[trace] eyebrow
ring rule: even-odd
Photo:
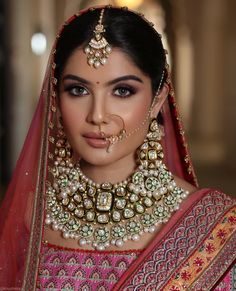
[[[138,77],[134,75],[127,75],[119,77],[107,82],[106,84],[107,86],[112,85],[121,81],[133,80],[138,82],[143,83],[143,80]],[[63,81],[66,80],[74,80],[80,82],[84,84],[91,85],[91,82],[87,80],[76,75],[69,74],[65,76],[64,75]]]

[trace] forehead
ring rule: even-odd
[[[143,73],[133,62],[128,56],[128,55],[123,52],[119,49],[113,48],[111,53],[109,54],[107,63],[105,65],[101,66],[97,69],[92,66],[88,65],[87,60],[87,56],[84,52],[82,48],[78,48],[70,56],[67,61],[62,75],[70,74],[79,75],[79,76],[89,80],[92,82],[96,82],[98,79],[102,82],[104,79],[104,82],[111,79],[126,75],[130,75],[130,74],[138,76],[144,81],[150,82],[150,78]]]

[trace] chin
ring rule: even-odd
[[[86,152],[81,152],[83,151],[78,152],[78,155],[82,161],[83,160],[86,163],[90,163],[88,164],[99,166],[99,165],[104,166],[102,165],[107,165],[116,161],[117,159],[117,154],[114,155],[113,153],[107,153],[106,149],[98,150],[99,149],[95,149],[91,150],[86,150]]]
[[[79,157],[86,163],[96,166],[106,166],[114,164],[122,160],[124,161],[122,162],[130,162],[130,159],[134,157],[133,151],[127,152],[127,149],[122,151],[122,149],[118,150],[114,145],[111,149],[111,152],[107,152],[106,149],[98,150],[87,151],[82,153],[81,151]]]

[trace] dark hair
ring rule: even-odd
[[[159,35],[151,25],[144,19],[142,17],[131,11],[119,8],[106,8],[104,13],[103,22],[102,22],[106,30],[104,36],[112,47],[117,47],[127,54],[137,67],[151,79],[153,93],[155,94],[159,86],[165,66],[165,52]],[[75,49],[80,46],[85,47],[93,36],[93,31],[98,21],[102,7],[94,10],[89,10],[78,17],[76,17],[67,25],[65,25],[58,40],[56,48],[55,63],[56,63],[55,76],[59,81],[65,65],[68,58]]]

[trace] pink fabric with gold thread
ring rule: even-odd
[[[102,291],[107,290],[111,290],[115,284],[130,265],[136,258],[141,251],[127,251],[109,252],[87,251],[68,249],[58,247],[46,244],[42,248],[42,252],[37,286],[37,290],[63,290],[61,289],[70,290],[97,290]]]
[[[235,275],[230,281],[228,276],[223,282],[222,279],[235,263],[236,255],[236,201],[223,193],[219,191],[211,189],[203,189],[198,191],[180,204],[180,208],[160,231],[154,239],[124,274],[114,287],[114,291],[123,290],[129,291],[134,290],[164,290],[179,291],[190,290],[194,291],[199,290],[210,290],[217,283],[218,290],[220,290],[218,285],[225,285],[228,287],[235,285]],[[230,271],[233,274],[235,267]]]

